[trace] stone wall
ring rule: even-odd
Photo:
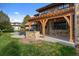
[[[50,35],[59,36],[66,36],[64,37],[69,36],[68,31],[66,30],[51,30],[50,33]]]
[[[31,40],[38,40],[40,37],[40,32],[38,31],[27,31],[26,34],[27,38]]]

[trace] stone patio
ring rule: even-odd
[[[12,33],[11,32],[11,37],[14,38],[19,38],[23,40],[24,43],[26,40],[26,43],[28,38],[28,41],[37,41],[42,40],[52,42],[57,42],[61,44],[69,46],[73,46],[74,48],[74,43],[72,43],[68,41],[64,40],[65,39],[69,39],[67,38],[62,38],[64,37],[60,38],[56,37],[52,36],[53,37],[45,36],[41,35],[39,32],[35,31],[34,32],[31,31],[27,32],[26,31],[27,40],[26,38],[25,40],[23,35],[19,35],[18,32]]]

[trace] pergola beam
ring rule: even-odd
[[[69,26],[70,23],[70,20],[67,16],[63,16],[66,20]]]

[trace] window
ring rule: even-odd
[[[58,7],[58,9],[63,9],[64,8],[62,4],[61,6]]]
[[[65,5],[61,5],[57,8],[59,9],[62,9],[70,7],[69,6],[69,4],[63,4]]]
[[[54,10],[54,8],[53,8],[49,10],[49,12],[53,12]]]
[[[69,4],[65,4],[64,7],[64,8],[68,8],[69,6]]]
[[[54,25],[52,25],[52,29],[57,30],[66,30],[67,28],[67,26],[66,21],[62,21],[58,22],[54,22]]]
[[[45,13],[46,14],[50,11],[46,10]]]
[[[46,13],[44,12],[44,11],[40,13],[42,14]]]
[[[40,13],[42,14],[46,14],[50,11],[47,10],[42,12]]]

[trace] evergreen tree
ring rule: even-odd
[[[7,14],[6,14],[2,11],[0,11],[0,30],[5,31],[3,32],[13,31],[13,29],[10,22],[10,19]]]
[[[28,21],[30,17],[29,15],[26,15],[23,20],[22,25],[22,26],[26,26],[25,25]]]

